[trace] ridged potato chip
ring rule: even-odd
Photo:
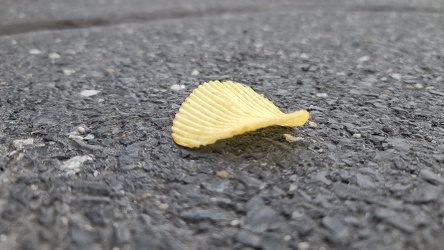
[[[301,126],[309,119],[309,113],[305,110],[301,110],[288,114],[282,112],[270,101],[263,96],[255,92],[252,88],[230,81],[221,82],[217,81],[211,81],[201,85],[192,92],[182,104],[173,122],[172,131],[172,138],[178,145],[193,148],[214,143],[218,140],[228,138],[248,132],[275,125],[291,127],[297,126]]]

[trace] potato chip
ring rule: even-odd
[[[216,81],[211,81],[201,85],[192,92],[182,104],[173,122],[172,131],[172,138],[179,145],[191,148],[197,147],[214,143],[218,140],[228,138],[248,132],[275,125],[291,127],[297,126],[301,126],[309,119],[309,113],[305,110],[301,110],[288,114],[282,112],[270,101],[263,96],[255,92],[252,88],[243,86],[242,84],[229,81],[222,82]]]

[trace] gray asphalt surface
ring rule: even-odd
[[[0,0],[0,172],[0,249],[379,249],[444,249],[444,86],[444,4],[439,1],[274,1],[189,1],[80,2],[22,1]],[[197,85],[206,81],[228,79],[249,85],[287,112],[303,108],[310,110],[310,124],[296,128],[271,127],[192,150],[175,145],[170,136],[172,121],[182,102]],[[282,134],[290,134],[304,139],[296,142],[287,142]]]

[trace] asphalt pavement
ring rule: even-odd
[[[24,1],[0,0],[0,249],[259,249],[400,249],[444,249],[444,13],[444,3],[438,0],[384,1],[343,0],[287,1],[214,1],[141,1]],[[296,128],[269,127],[196,149],[180,148],[171,138],[172,121],[181,104],[194,88],[209,80],[232,80],[249,86],[269,99],[285,112],[306,109],[310,112],[309,124]]]

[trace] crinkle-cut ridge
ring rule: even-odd
[[[186,99],[182,104],[173,121],[172,132],[172,138],[178,145],[193,148],[214,143],[218,140],[228,138],[262,128],[275,125],[291,127],[297,126],[301,126],[309,119],[309,113],[305,110],[301,110],[288,114],[281,112],[273,103],[263,96],[255,92],[252,88],[244,86],[242,84],[229,81],[222,82],[218,81],[211,81],[203,84],[196,88]]]

